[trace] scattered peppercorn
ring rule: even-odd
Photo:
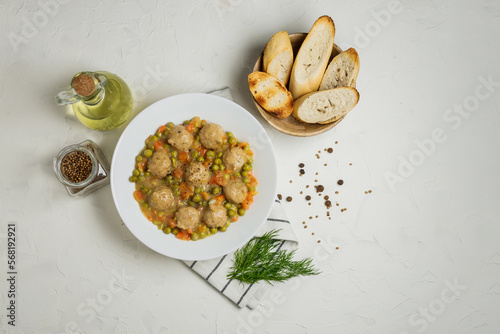
[[[322,185],[317,185],[319,186],[315,186],[317,194],[318,193],[323,192],[324,190],[324,186]]]
[[[287,202],[291,202],[292,201],[292,197],[290,196],[289,195],[286,199]]]
[[[329,198],[328,194],[327,196],[326,194],[324,197],[325,200],[328,200]]]
[[[333,151],[333,149],[332,148],[328,148],[327,152],[330,153],[334,152]]]
[[[299,166],[301,168],[303,168],[305,166],[304,163],[300,163]]]
[[[343,185],[344,181],[342,180],[338,180],[337,184],[339,185]]]
[[[326,202],[325,200],[325,206],[328,208],[330,208],[332,204],[331,201],[327,200]]]
[[[309,195],[308,195],[304,198],[308,201],[311,200],[311,196]]]
[[[79,183],[86,180],[90,176],[92,169],[92,161],[89,155],[82,151],[76,151],[66,155],[62,160],[61,165],[61,171],[68,181],[75,183]]]
[[[283,195],[279,194],[277,196],[279,200],[282,200],[282,196]]]
[[[299,171],[301,175],[305,174],[305,173],[304,169],[300,169],[300,171]]]

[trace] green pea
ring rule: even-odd
[[[194,141],[197,142],[199,141],[199,135],[197,135],[194,137]]]
[[[143,202],[142,204],[143,208],[147,208],[145,209],[149,208],[149,206],[147,202]]]
[[[171,158],[171,159],[173,167],[175,168],[177,165],[177,159],[174,157]]]
[[[250,183],[250,178],[248,177],[244,177],[243,180],[244,183],[246,184]]]
[[[232,132],[227,132],[226,135],[229,139],[230,138],[234,136]]]
[[[242,148],[246,151],[250,150],[250,146],[248,145],[246,145]]]
[[[232,205],[232,210],[236,212],[237,211],[237,207],[233,204]]]
[[[204,231],[202,232],[200,232],[199,235],[200,239],[204,239],[207,235],[208,234]]]
[[[204,201],[203,200],[202,205],[206,207],[207,205],[208,207],[208,201]]]
[[[237,143],[237,139],[233,137],[231,137],[228,139],[228,143],[232,145]]]
[[[231,209],[231,203],[227,202],[224,204],[224,206],[227,210]]]
[[[255,191],[255,187],[254,186],[250,186],[248,187],[249,191]]]
[[[197,159],[198,162],[204,162],[205,159],[201,156],[200,155]]]
[[[188,205],[194,207],[196,206],[196,203],[193,201],[188,201]]]
[[[219,165],[219,169],[220,171],[224,171],[226,169],[225,165],[221,165],[223,164]]]
[[[214,227],[213,227],[209,229],[210,233],[213,234],[217,233],[218,229]]]
[[[224,178],[227,180],[231,179],[230,178],[230,174],[226,174],[228,173],[224,174]]]
[[[175,183],[174,182],[171,186],[172,190],[178,190],[179,189],[179,185]]]
[[[153,135],[150,139],[151,142],[154,142],[158,140],[159,138],[155,135]]]
[[[219,166],[217,164],[213,164],[215,165],[212,165],[212,170],[214,171],[218,171],[219,170]]]
[[[179,228],[175,227],[171,230],[172,234],[176,235],[179,231]]]
[[[149,196],[152,194],[153,190],[151,189],[150,189],[145,193]]]
[[[150,172],[145,172],[144,175],[146,177],[150,177]]]
[[[210,150],[206,152],[206,157],[210,159],[213,159],[215,155],[215,153],[211,150]]]
[[[162,146],[167,150],[171,149],[170,148],[170,146],[166,143]]]
[[[241,208],[238,210],[238,215],[240,216],[244,216],[245,214],[245,209]]]
[[[242,176],[241,175],[240,172],[236,172],[235,171],[234,176],[238,178]]]
[[[252,169],[251,165],[245,164],[242,166],[242,169],[245,171],[250,171]]]
[[[212,194],[215,195],[219,194],[221,191],[220,187],[216,186],[213,188],[212,189]]]
[[[226,232],[227,230],[227,226],[222,226],[217,229],[221,232]]]
[[[138,179],[138,177],[136,176],[131,176],[129,179],[130,182],[136,182]]]
[[[145,177],[143,175],[139,175],[141,176],[138,176],[138,181],[141,182],[145,181]]]
[[[132,172],[133,176],[137,176],[141,173],[136,169],[134,169],[133,174]]]
[[[218,158],[214,160],[214,164],[219,165],[223,162],[220,160],[222,159]]]
[[[195,151],[192,153],[192,157],[194,158],[198,158],[200,155],[201,154],[197,151]]]
[[[174,123],[170,122],[169,121],[166,125],[167,128],[170,129],[174,127]]]
[[[160,211],[159,213],[158,211],[158,216],[161,217],[162,217],[166,214],[162,211]]]
[[[183,122],[183,125],[186,126],[191,122],[188,120],[187,120]]]
[[[197,241],[199,238],[199,234],[197,232],[193,232],[191,235],[191,240],[193,241]]]
[[[145,157],[149,158],[150,156],[151,158],[152,152],[153,154],[152,150],[148,149],[146,149],[143,153]]]
[[[177,178],[174,178],[174,182],[178,184],[181,182],[181,179]]]
[[[168,175],[166,179],[167,179],[168,182],[172,182],[173,178],[173,176],[172,175]]]
[[[196,194],[200,194],[201,192],[201,188],[199,187],[195,187],[194,192]]]
[[[151,150],[154,150],[154,145],[152,144],[147,144],[147,148]]]
[[[253,158],[248,158],[247,162],[248,164],[252,164],[253,162]]]
[[[170,234],[172,231],[172,229],[168,226],[164,228],[163,231],[165,234]]]
[[[241,174],[243,177],[247,177],[248,175],[248,171],[242,171]]]
[[[236,215],[236,211],[232,209],[231,209],[227,211],[227,215],[230,217],[234,217]]]
[[[181,194],[180,190],[176,190],[172,193],[174,193],[174,196],[179,197]]]
[[[170,152],[171,157],[177,158],[176,157],[178,156],[178,152],[175,150],[174,150]]]
[[[197,202],[197,203],[202,201],[202,199],[200,195],[198,194],[197,194],[193,196],[192,200],[195,202]]]
[[[166,129],[163,133],[164,136],[166,136],[170,133],[170,129]]]
[[[218,158],[222,157],[223,153],[222,152],[218,152],[217,155]]]
[[[139,155],[137,156],[136,157],[136,161],[138,162],[142,162],[142,157],[143,156]]]

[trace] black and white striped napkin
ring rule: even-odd
[[[184,261],[184,263],[201,276],[215,288],[240,307],[248,307],[252,309],[256,307],[268,289],[273,287],[265,282],[250,284],[244,283],[227,278],[226,276],[233,264],[234,253],[230,253],[221,257],[213,259],[201,261]],[[272,210],[264,225],[257,235],[259,236],[274,229],[280,229],[278,237],[282,241],[277,250],[285,249],[289,250],[297,248],[298,244],[298,240],[290,222],[286,216],[281,204],[279,200],[275,200]],[[209,93],[232,100],[233,98],[229,88],[220,90]]]

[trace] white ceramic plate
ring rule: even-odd
[[[131,232],[144,244],[157,252],[170,257],[185,260],[201,260],[219,257],[235,250],[246,243],[250,238],[256,234],[269,215],[276,196],[277,182],[277,166],[275,154],[271,141],[264,129],[256,119],[246,110],[232,101],[212,95],[196,93],[172,96],[161,100],[149,106],[131,121],[122,134],[115,148],[111,168],[111,189],[114,202],[123,221]],[[254,153],[253,172],[259,183],[256,189],[258,193],[250,209],[236,222],[231,224],[228,230],[195,242],[178,240],[172,235],[165,234],[145,218],[133,196],[134,184],[128,180],[134,168],[134,159],[143,147],[145,139],[156,131],[158,127],[169,122],[177,124],[196,116],[211,122],[219,124],[227,131],[231,131],[241,141],[249,142]]]

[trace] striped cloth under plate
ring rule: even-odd
[[[202,261],[184,261],[184,263],[197,273],[215,288],[240,307],[248,307],[252,309],[256,307],[271,285],[265,282],[260,282],[252,284],[244,283],[227,278],[229,268],[233,266],[234,253],[230,253],[221,257]],[[279,200],[275,200],[272,210],[267,220],[257,235],[259,236],[274,229],[279,229],[278,238],[282,241],[277,250],[285,249],[289,250],[297,248],[298,244],[298,240],[290,222],[287,217]],[[230,88],[226,88],[209,93],[233,100]]]

